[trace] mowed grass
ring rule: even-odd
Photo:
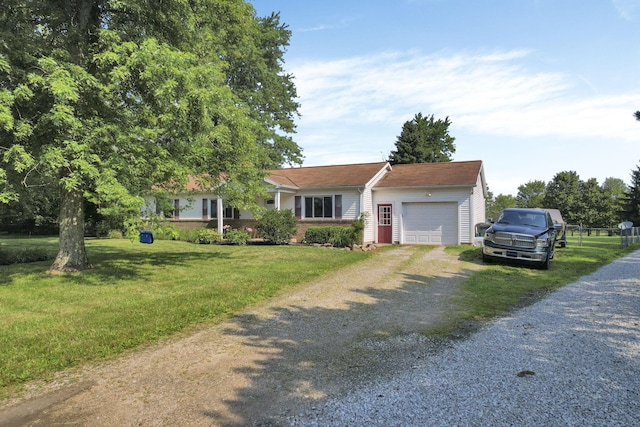
[[[427,333],[442,335],[458,334],[475,322],[495,317],[536,301],[550,292],[570,283],[631,252],[640,248],[638,244],[622,249],[620,243],[620,237],[596,236],[588,237],[583,235],[581,246],[577,235],[568,237],[567,248],[557,248],[549,270],[542,270],[515,264],[504,264],[496,262],[489,264],[483,269],[473,274],[461,287],[453,298],[456,308],[447,321]],[[448,247],[447,249],[459,254],[462,259],[470,262],[481,263],[481,248],[473,248],[466,246]]]
[[[87,272],[54,276],[45,274],[51,262],[43,262],[0,266],[0,396],[8,396],[30,380],[50,379],[55,372],[93,361],[106,359],[196,325],[215,323],[237,313],[244,308],[269,298],[287,289],[320,276],[332,270],[366,258],[370,253],[295,246],[234,246],[200,245],[170,241],[157,241],[151,246],[125,240],[86,240],[88,255],[95,268]],[[47,247],[56,252],[57,239],[0,239],[0,247]]]

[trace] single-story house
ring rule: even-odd
[[[477,161],[390,165],[389,162],[276,169],[267,171],[265,182],[268,195],[256,201],[267,209],[290,209],[298,220],[297,240],[301,242],[307,227],[319,225],[348,225],[363,214],[365,218],[364,242],[412,244],[473,244],[475,223],[485,221],[485,201],[487,190],[482,161]],[[200,227],[205,225],[222,231],[224,226],[238,228],[255,226],[255,218],[252,212],[240,210],[228,206],[213,192],[198,188],[196,181],[190,181],[188,191],[174,196],[174,221],[182,226]],[[147,199],[147,209],[155,210],[154,200]]]

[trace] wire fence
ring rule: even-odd
[[[581,247],[583,236],[607,236],[611,237],[616,236],[620,236],[620,246],[623,248],[636,243],[640,243],[640,227],[631,227],[623,229],[617,228],[596,228],[584,227],[581,225],[574,225],[568,224],[566,227],[566,233],[572,237],[578,236],[578,243]]]

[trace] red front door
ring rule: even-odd
[[[392,243],[392,208],[391,204],[379,204],[378,207],[378,243]]]

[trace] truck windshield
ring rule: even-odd
[[[503,212],[497,222],[500,224],[518,225],[536,227],[544,228],[546,225],[545,216],[541,214],[530,213],[526,214],[520,214],[513,212]]]

